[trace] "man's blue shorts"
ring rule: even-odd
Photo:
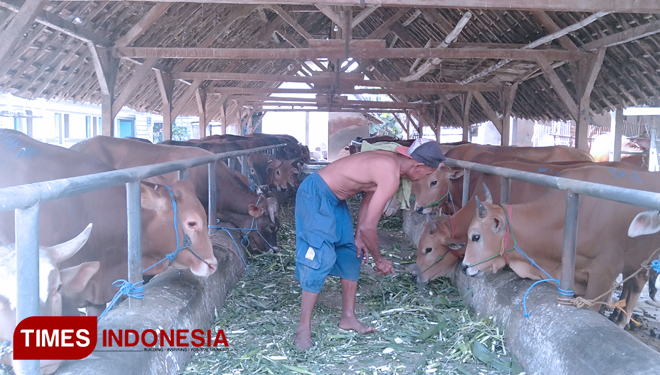
[[[296,254],[296,278],[300,281],[302,289],[309,292],[320,293],[327,275],[331,275],[352,281],[358,281],[361,264],[361,258],[357,257],[351,216],[345,201],[340,201],[317,172],[304,179],[297,192],[295,208],[296,236],[297,249]]]

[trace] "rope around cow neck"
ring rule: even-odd
[[[178,230],[179,221],[177,204],[170,186],[165,186],[170,196],[173,208],[174,216],[174,227],[176,238],[177,247],[175,251],[167,255],[159,261],[142,271],[143,274],[166,260],[170,261],[168,267],[172,264],[178,255],[182,250],[187,249],[190,251],[205,264],[210,267],[209,263],[203,259],[200,255],[191,248],[191,240],[189,236],[184,233],[182,246],[179,235]],[[143,284],[143,281],[139,281],[134,284],[122,279],[114,281],[112,285],[120,288],[105,309],[97,319],[98,322],[112,309],[119,300],[121,296],[125,295],[131,298],[141,299],[145,298],[143,293],[144,287],[138,285]]]
[[[473,264],[466,266],[471,267],[485,262],[500,256],[505,257],[507,266],[508,264],[508,259],[506,259],[506,253],[516,250],[521,254],[534,266],[543,272],[548,278],[534,282],[525,293],[523,300],[524,316],[528,319],[529,315],[526,304],[526,300],[532,288],[538,284],[551,281],[556,283],[558,288],[559,294],[566,297],[572,297],[575,293],[571,290],[565,290],[560,288],[560,280],[558,280],[553,277],[539,265],[530,257],[517,245],[517,241],[515,235],[511,226],[511,222],[508,211],[502,204],[498,205],[502,208],[505,216],[507,228],[507,232],[501,243],[501,250],[499,253]],[[509,232],[511,235],[513,243],[513,248],[505,250],[505,241]]]

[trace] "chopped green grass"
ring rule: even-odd
[[[224,329],[230,346],[226,350],[211,352],[196,352],[192,360],[184,366],[182,374],[500,374],[519,373],[519,365],[508,356],[504,343],[504,334],[490,320],[475,317],[447,279],[435,280],[421,292],[408,273],[384,277],[378,275],[367,266],[363,267],[358,289],[356,313],[362,323],[377,329],[377,333],[366,335],[344,331],[337,327],[341,314],[341,288],[338,278],[328,277],[315,309],[312,323],[314,347],[306,352],[299,351],[292,343],[297,328],[300,311],[301,288],[295,277],[295,227],[292,207],[280,214],[282,221],[278,239],[279,253],[253,256],[250,260],[251,275],[244,274],[217,314],[213,329]],[[410,243],[392,245],[393,251],[383,253],[399,267],[410,260],[397,249],[410,249]],[[402,231],[399,223],[394,220],[381,226],[382,230]],[[349,200],[349,206],[354,215],[360,201]]]

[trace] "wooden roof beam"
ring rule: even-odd
[[[308,41],[314,38],[296,21],[283,9],[277,4],[269,5],[269,7],[272,10],[288,23],[291,27],[299,33]]]
[[[382,58],[393,59],[400,58],[483,59],[498,59],[535,61],[538,55],[549,60],[566,60],[573,61],[581,59],[581,53],[557,50],[466,48],[447,48],[443,49],[427,48],[388,48],[371,45],[366,42],[382,42],[381,40],[371,41],[351,41],[347,57],[345,48],[337,48],[335,40],[314,41],[312,48],[252,48],[171,48],[149,47],[122,47],[112,49],[117,57],[145,58],[151,56],[160,58],[191,59],[308,59],[317,58],[342,59],[349,57],[356,59],[373,59]],[[337,40],[342,43],[345,41]]]
[[[10,21],[6,28],[0,32],[0,40],[3,40],[0,44],[0,63],[4,62],[10,54],[19,43],[34,21],[37,16],[41,12],[46,0],[26,0],[21,6],[17,13]]]
[[[543,0],[314,0],[313,4],[328,5],[359,6],[372,6],[379,5],[383,7],[399,7],[403,6],[424,8],[475,9],[532,10],[575,12],[588,12],[603,11],[625,13],[656,13],[660,7],[660,2],[656,0],[639,0],[631,1],[609,0],[584,0],[580,1],[570,0],[555,0],[551,1]],[[200,3],[236,4],[239,0],[195,0]],[[289,5],[308,5],[311,1],[299,0],[282,0],[277,3]],[[260,5],[269,4],[268,0],[243,0],[239,2],[245,4]],[[151,2],[190,2],[187,0],[154,0]],[[141,0],[111,0],[115,1],[143,1]],[[81,0],[85,1],[95,1],[93,0]]]
[[[108,47],[110,46],[109,42],[103,37],[93,32],[62,18],[55,14],[45,11],[40,6],[33,20],[45,26],[78,39],[86,43],[91,43],[97,46]],[[0,6],[4,7],[17,13],[24,3],[18,0],[0,0]],[[5,40],[3,40],[3,45],[5,45]]]
[[[546,12],[542,11],[533,11],[532,13],[537,20],[544,26],[549,33],[555,33],[560,31],[561,29],[555,22]],[[575,51],[579,50],[577,47],[565,34],[557,39],[558,41],[565,49]]]
[[[565,86],[547,60],[541,57],[538,57],[537,61],[543,72],[544,77],[548,80],[559,97],[564,104],[573,120],[578,121],[579,111],[577,105]]]
[[[361,11],[358,15],[354,17],[351,23],[351,28],[355,28],[358,25],[363,21],[376,10],[380,7],[379,5],[375,5],[373,6],[369,6],[365,9]]]
[[[478,102],[487,118],[488,118],[502,135],[502,131],[503,133],[502,126],[502,121],[497,115],[495,111],[491,108],[489,104],[483,96],[480,91],[471,91],[472,95]]]
[[[521,48],[520,50],[531,50],[546,43],[548,43],[569,33],[582,28],[589,24],[606,15],[610,12],[599,12],[591,15],[582,20],[544,37],[540,38],[533,42]],[[510,62],[512,60],[504,59],[496,64],[459,82],[460,83],[465,84],[481,78],[499,69]],[[547,59],[550,60],[565,60],[563,59]]]
[[[167,10],[171,3],[166,2],[162,3],[158,3],[154,6],[125,34],[117,40],[114,44],[115,47],[124,47],[131,44],[152,24]]]
[[[583,50],[590,51],[597,50],[598,48],[615,46],[616,45],[626,43],[655,34],[660,32],[660,19],[647,24],[633,28],[614,34],[604,37],[588,43],[582,46]]]

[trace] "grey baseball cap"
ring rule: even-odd
[[[430,167],[437,168],[446,158],[442,152],[438,143],[430,139],[423,138],[419,138],[412,143],[410,147],[400,146],[396,147],[397,152],[405,156],[413,159]]]

